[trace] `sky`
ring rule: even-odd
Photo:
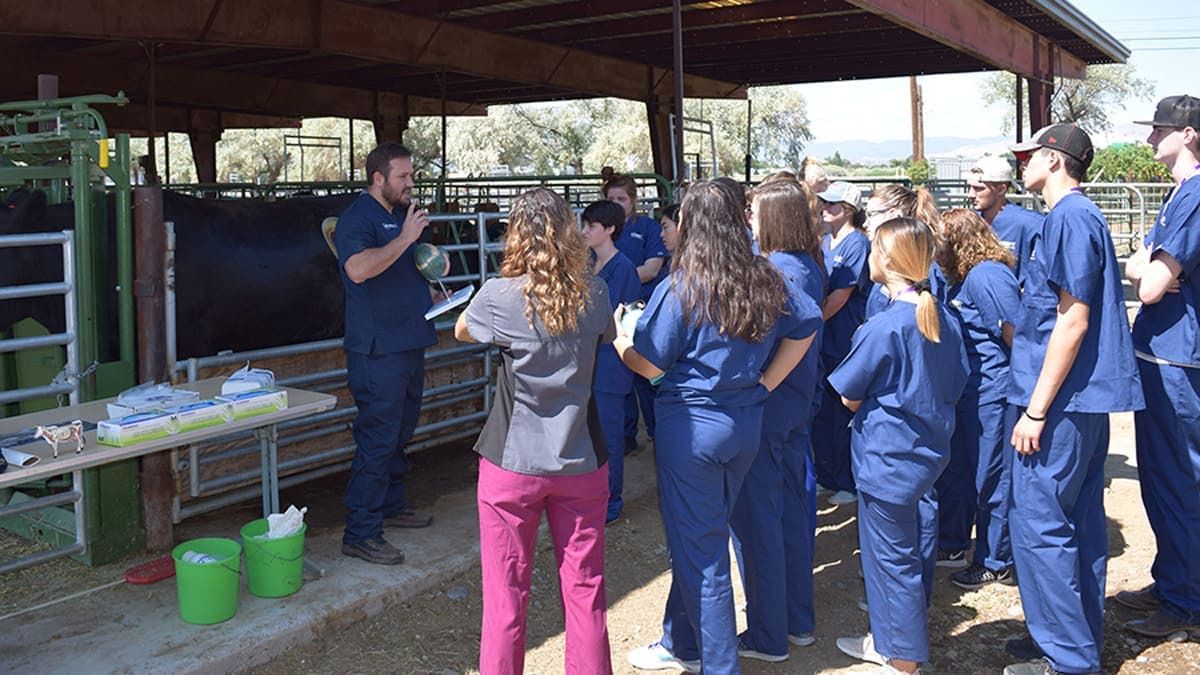
[[[1156,102],[1163,96],[1186,93],[1200,97],[1200,83],[1195,66],[1200,59],[1200,1],[1183,0],[1076,0],[1071,4],[1132,51],[1129,62],[1135,66],[1138,75],[1155,83],[1155,95],[1144,101],[1129,101],[1125,111],[1110,111],[1110,117],[1120,128],[1121,120],[1150,119]],[[873,140],[909,139],[912,123],[909,114],[884,114],[880,111],[909,111],[909,86],[907,78],[799,85],[806,99],[815,143],[864,139],[864,129],[872,129]],[[924,97],[925,137],[989,138],[1000,136],[1004,111],[1001,105],[988,106],[971,94],[980,92],[984,73],[921,76],[917,79]],[[853,105],[854,101],[870,101],[872,105]],[[829,101],[852,102],[828,106]]]

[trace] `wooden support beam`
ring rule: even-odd
[[[333,116],[372,120],[380,108],[386,111],[408,110],[414,116],[440,115],[443,103],[438,99],[276,78],[223,72],[195,70],[157,64],[156,100],[160,105],[234,111],[276,117]],[[0,79],[8,96],[20,100],[23,90],[32,88],[37,74],[49,72],[59,75],[62,96],[122,91],[134,102],[145,103],[148,95],[148,64],[93,56],[82,62],[68,53],[50,54],[15,49],[5,51],[5,69]],[[453,100],[445,103],[449,115],[486,115],[486,106]]]
[[[673,169],[673,158],[671,144],[671,133],[670,117],[671,109],[670,100],[654,96],[646,101],[647,117],[648,122],[654,172],[662,176],[671,182],[677,182]]]
[[[1056,47],[1033,31],[982,0],[845,0],[850,4],[879,15],[959,51],[970,54],[996,67],[1035,80],[1050,82],[1055,75],[1080,79],[1085,77],[1086,64],[1076,56]]]
[[[301,118],[211,110],[203,110],[218,117],[214,128],[232,129],[237,128],[300,128]],[[147,106],[139,104],[130,104],[122,107],[104,106],[99,109],[111,133],[122,132],[137,136],[145,135],[147,131]],[[201,109],[159,104],[156,109],[156,124],[158,132],[188,132],[192,113]]]
[[[217,183],[216,144],[221,136],[221,129],[195,129],[188,132],[193,157],[197,174],[198,183]]]
[[[47,0],[33,5],[11,5],[0,13],[0,34],[45,35],[103,40],[155,40],[160,42],[306,50],[357,57],[369,61],[426,67],[433,71],[462,72],[521,83],[545,85],[581,94],[642,100],[646,94],[640,77],[628,78],[630,71],[640,72],[644,66],[631,61],[485,31],[450,22],[444,22],[341,0],[315,0],[299,3],[292,0],[242,0],[218,4],[207,0],[97,0],[83,4],[69,0]],[[742,85],[695,76],[685,76],[685,96],[713,98],[744,98],[747,92]],[[674,84],[667,69],[655,69],[655,91],[669,92]]]

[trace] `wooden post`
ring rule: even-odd
[[[912,126],[911,130],[912,138],[912,150],[913,162],[919,162],[924,160],[923,124],[923,102],[920,89],[915,76],[909,76]]]
[[[166,361],[165,328],[165,258],[166,248],[161,187],[138,186],[134,191],[135,279],[133,284],[136,308],[138,381],[142,383],[167,381],[170,375]],[[169,550],[173,543],[172,501],[175,496],[170,454],[166,452],[148,454],[141,459],[140,481],[147,548],[153,551]]]

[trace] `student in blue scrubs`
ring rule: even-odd
[[[592,391],[608,451],[609,485],[610,491],[606,522],[611,523],[619,517],[623,504],[624,446],[625,398],[633,391],[633,374],[620,360],[610,344],[601,344]],[[640,299],[641,288],[634,265],[615,245],[626,217],[621,206],[611,201],[596,201],[587,206],[582,213],[583,237],[591,252],[591,268],[594,274],[606,283],[613,311],[620,303],[634,303]]]
[[[866,201],[864,227],[869,239],[873,237],[875,229],[881,224],[893,219],[905,217],[917,219],[933,227],[938,222],[938,213],[933,195],[925,188],[912,189],[898,184],[888,184],[876,189]],[[886,287],[881,284],[873,284],[867,295],[865,315],[868,319],[888,306],[889,300]],[[935,297],[940,303],[945,301],[945,280],[936,262],[931,269],[930,280]]]
[[[813,605],[813,536],[816,519],[807,484],[811,448],[810,429],[821,379],[819,347],[814,346],[765,402],[760,448],[748,472],[734,506],[731,522],[746,594],[747,631],[740,636],[740,655],[776,663],[788,659],[788,644],[812,645],[815,619]],[[810,206],[811,193],[794,179],[765,182],[754,190],[749,221],[760,251],[782,274],[795,305],[808,312],[802,319],[820,321],[820,302],[824,297],[824,271],[811,254],[820,252],[821,228]]]
[[[972,524],[977,535],[972,565],[949,575],[953,584],[970,591],[996,581],[1011,585],[1015,583],[1008,525],[1008,511],[1012,452],[1006,434],[1007,391],[1011,343],[1020,309],[1020,291],[1012,269],[1014,257],[978,213],[967,209],[952,209],[941,215],[938,260],[948,279],[947,306],[961,323],[970,372],[966,388],[957,408],[950,462],[935,485],[939,510],[938,547],[940,551],[959,552],[970,549]]]
[[[828,190],[818,195],[824,227],[828,232],[823,239],[822,250],[827,276],[828,295],[822,306],[824,323],[821,350],[824,372],[832,372],[848,352],[853,334],[865,319],[866,295],[871,288],[868,263],[870,244],[863,229],[862,200],[861,192],[857,186],[843,181],[832,183]],[[837,395],[826,388],[812,430],[814,466],[817,483],[835,492],[828,501],[833,504],[851,504],[855,502],[855,483],[850,460],[850,433],[848,428],[852,413],[845,408]]]
[[[927,276],[934,257],[936,236],[928,224],[905,217],[881,225],[875,235],[870,262],[873,280],[888,287],[892,301],[886,309],[865,323],[856,334],[849,354],[827,380],[849,409],[855,410],[852,439],[854,467],[859,489],[858,528],[872,633],[863,637],[839,638],[836,646],[850,656],[885,664],[885,672],[911,673],[930,658],[926,606],[935,566],[934,533],[937,528],[933,484],[949,460],[956,405],[965,385],[968,371],[959,325],[933,297]]]
[[[967,173],[966,180],[974,208],[991,227],[1000,241],[1017,259],[1016,275],[1020,273],[1019,262],[1026,256],[1031,237],[1040,231],[1044,215],[1009,202],[1006,197],[1013,182],[1013,169],[1006,158],[995,156],[984,156],[977,161]]]
[[[1200,98],[1173,95],[1159,102],[1154,119],[1148,140],[1157,159],[1169,168],[1176,185],[1143,245],[1127,264],[1126,273],[1134,283],[1143,304],[1134,322],[1133,336],[1147,409],[1135,415],[1138,466],[1143,502],[1158,544],[1151,572],[1154,584],[1144,590],[1118,592],[1116,600],[1135,609],[1154,611],[1148,618],[1131,621],[1124,626],[1132,632],[1155,637],[1167,636],[1179,630],[1194,630],[1200,623],[1200,484],[1200,363],[1200,270],[1196,269],[1200,261]]]
[[[622,233],[616,244],[617,248],[634,264],[641,284],[641,300],[648,300],[656,285],[668,272],[667,260],[668,253],[661,236],[661,225],[652,218],[637,213],[637,185],[632,177],[614,172],[610,166],[602,170],[603,183],[601,191],[604,198],[617,203],[624,209],[625,218]],[[625,399],[625,448],[629,453],[637,449],[637,426],[639,410],[645,423],[647,438],[652,442],[655,436],[655,423],[653,403],[654,390],[645,378],[634,375],[634,389]]]
[[[1103,501],[1104,467],[1109,438],[1109,413],[1143,409],[1143,398],[1132,346],[1119,271],[1109,230],[1101,212],[1078,188],[1094,155],[1090,137],[1076,125],[1054,124],[1038,132],[1030,142],[1012,147],[1023,164],[1026,188],[1039,191],[1050,210],[1022,265],[1022,310],[1013,340],[1008,402],[1020,411],[1010,440],[1018,454],[1012,466],[1012,503],[1009,520],[1020,592],[1031,640],[1013,640],[1005,648],[1021,657],[1042,653],[1043,658],[1006,667],[1006,675],[1049,672],[1086,673],[1100,671],[1107,555],[1106,525]]]
[[[729,518],[741,484],[759,449],[764,399],[802,359],[820,325],[795,304],[780,273],[765,258],[754,255],[744,231],[744,211],[728,191],[708,180],[691,185],[681,206],[678,243],[669,277],[654,291],[631,339],[620,327],[614,346],[628,367],[649,379],[661,381],[655,402],[659,432],[655,449],[660,504],[673,576],[660,639],[627,655],[632,665],[640,669],[682,668],[717,673],[740,673],[729,559]]]

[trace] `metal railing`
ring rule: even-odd
[[[76,320],[74,233],[69,231],[0,236],[0,248],[6,249],[45,246],[60,246],[62,250],[63,281],[0,287],[0,301],[31,298],[62,296],[64,301],[65,321],[65,332],[42,336],[20,338],[0,339],[0,352],[16,352],[50,346],[62,346],[66,348],[66,359],[65,373],[77,373],[79,369]],[[55,381],[45,385],[12,389],[0,392],[0,405],[37,399],[49,396],[69,394],[71,404],[79,403],[78,382],[67,377],[64,381]]]
[[[454,345],[426,351],[426,375],[465,364],[480,364],[482,375],[424,389],[421,411],[432,411],[466,404],[468,410],[417,427],[407,449],[411,452],[478,435],[492,405],[493,352],[484,345]],[[173,505],[173,519],[178,521],[260,495],[260,468],[228,471],[204,478],[223,462],[259,455],[258,443],[251,434],[240,434],[218,439],[211,444],[172,451],[177,474],[186,477],[188,502],[176,495]],[[349,431],[357,409],[352,404],[312,417],[279,425],[279,447],[283,449],[313,442],[305,455],[280,462],[281,486],[288,487],[348,469],[356,446],[320,443]],[[472,282],[479,286],[496,272],[501,245],[490,242],[487,227],[502,217],[497,213],[432,215],[431,226],[439,225],[449,230],[451,242],[442,245],[460,272],[442,279],[449,286]],[[191,382],[202,378],[205,370],[283,357],[309,356],[342,350],[342,339],[337,338],[306,343],[175,360],[173,344],[168,344],[168,367]],[[277,384],[321,391],[335,391],[347,387],[345,367],[281,377]],[[169,342],[177,332],[175,324],[175,283],[166,284],[167,332]],[[453,320],[444,319],[434,324],[441,336],[452,330]],[[173,248],[168,255],[167,279],[173,279]],[[217,451],[203,451],[218,445],[231,446]]]

